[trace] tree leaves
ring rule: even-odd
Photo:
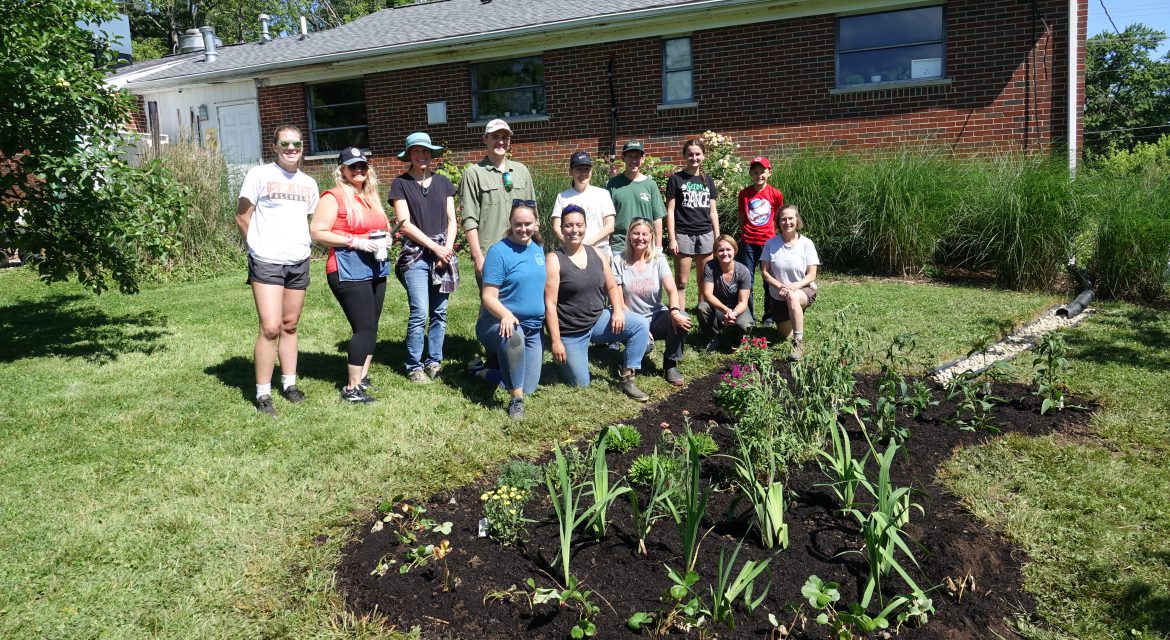
[[[1086,44],[1085,118],[1086,148],[1091,154],[1103,154],[1111,149],[1130,149],[1143,138],[1143,131],[1135,128],[1170,124],[1170,53],[1158,60],[1151,57],[1166,37],[1166,33],[1139,24],[1129,25],[1121,34],[1105,32],[1089,38]],[[1170,132],[1170,128],[1150,130],[1155,136]]]

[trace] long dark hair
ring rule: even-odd
[[[694,146],[700,148],[705,157],[706,151],[705,144],[699,139],[687,139],[682,146],[681,154],[685,157],[688,148]],[[704,175],[701,163],[697,175]]]

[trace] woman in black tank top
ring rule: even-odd
[[[565,245],[547,257],[545,297],[546,319],[554,362],[560,364],[565,382],[573,386],[589,386],[588,348],[590,344],[619,342],[625,345],[625,355],[621,375],[622,390],[628,396],[641,402],[650,398],[635,385],[634,377],[641,364],[649,339],[649,325],[640,314],[624,314],[621,291],[613,277],[608,260],[593,247],[582,244],[585,230],[585,215],[579,206],[571,204],[563,210],[560,223]],[[605,308],[605,295],[612,301],[613,309]]]

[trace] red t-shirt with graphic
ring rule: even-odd
[[[783,205],[783,195],[778,189],[766,184],[763,189],[757,191],[754,186],[749,186],[740,191],[738,195],[738,209],[742,243],[756,245],[763,245],[776,234],[775,223],[775,216]]]

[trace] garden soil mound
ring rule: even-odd
[[[387,553],[401,560],[407,548],[395,544],[390,526],[371,534],[375,513],[356,531],[337,568],[338,584],[351,610],[359,616],[379,614],[386,623],[403,630],[421,626],[423,638],[567,638],[577,618],[574,611],[547,604],[531,608],[523,597],[492,599],[484,596],[516,586],[523,591],[528,578],[551,588],[558,545],[556,520],[543,487],[537,487],[524,515],[538,522],[528,526],[527,542],[516,549],[478,537],[478,523],[483,514],[479,496],[494,484],[495,477],[434,496],[426,505],[428,518],[455,524],[450,536],[429,533],[423,544],[449,538],[452,549],[447,561],[455,589],[442,591],[442,575],[429,567],[400,576],[396,564],[381,578],[370,573]],[[907,529],[918,565],[899,559],[934,602],[937,611],[923,627],[903,626],[898,637],[954,639],[1012,637],[1008,621],[1034,612],[1034,601],[1022,588],[1021,566],[1028,561],[1026,554],[976,519],[935,480],[937,468],[960,447],[973,446],[999,436],[990,433],[964,431],[944,421],[956,409],[936,386],[933,395],[942,402],[910,422],[912,434],[892,470],[895,486],[911,486],[926,515],[914,511]],[[786,485],[792,492],[785,518],[789,526],[789,548],[765,551],[744,523],[725,516],[734,498],[726,489],[712,493],[703,528],[713,528],[703,542],[696,568],[703,594],[716,574],[720,548],[731,550],[739,539],[745,539],[736,568],[746,560],[771,558],[771,589],[761,610],[750,616],[737,609],[736,628],[714,627],[718,638],[761,638],[769,635],[768,612],[793,629],[793,607],[802,605],[808,618],[803,631],[799,621],[791,638],[825,638],[830,629],[817,624],[799,590],[811,574],[840,584],[841,604],[858,601],[868,570],[858,550],[864,545],[855,519],[838,514],[836,501],[816,463],[792,471]],[[660,520],[647,540],[648,558],[636,553],[627,502],[620,498],[608,512],[612,523],[601,543],[576,537],[571,568],[602,609],[596,625],[598,638],[636,637],[624,624],[633,612],[662,610],[669,585],[665,565],[680,569],[679,535],[671,519]],[[696,381],[627,422],[643,434],[642,446],[626,454],[608,454],[613,479],[625,474],[635,457],[652,451],[664,421],[681,434],[685,409],[696,427],[724,419],[711,396],[720,376],[715,374]],[[1087,412],[1067,411],[1040,416],[1037,402],[1022,385],[996,384],[993,392],[1007,402],[995,408],[995,417],[1003,432],[1037,436],[1059,431],[1084,434],[1089,417]],[[725,486],[730,464],[717,455],[704,460],[704,475],[718,487]],[[723,423],[710,432],[724,453],[735,446]],[[882,581],[886,597],[909,591],[893,573]],[[856,424],[849,425],[855,457],[866,449]],[[857,384],[858,393],[873,400],[873,377],[862,377]],[[865,468],[869,476],[877,475],[872,459]]]

